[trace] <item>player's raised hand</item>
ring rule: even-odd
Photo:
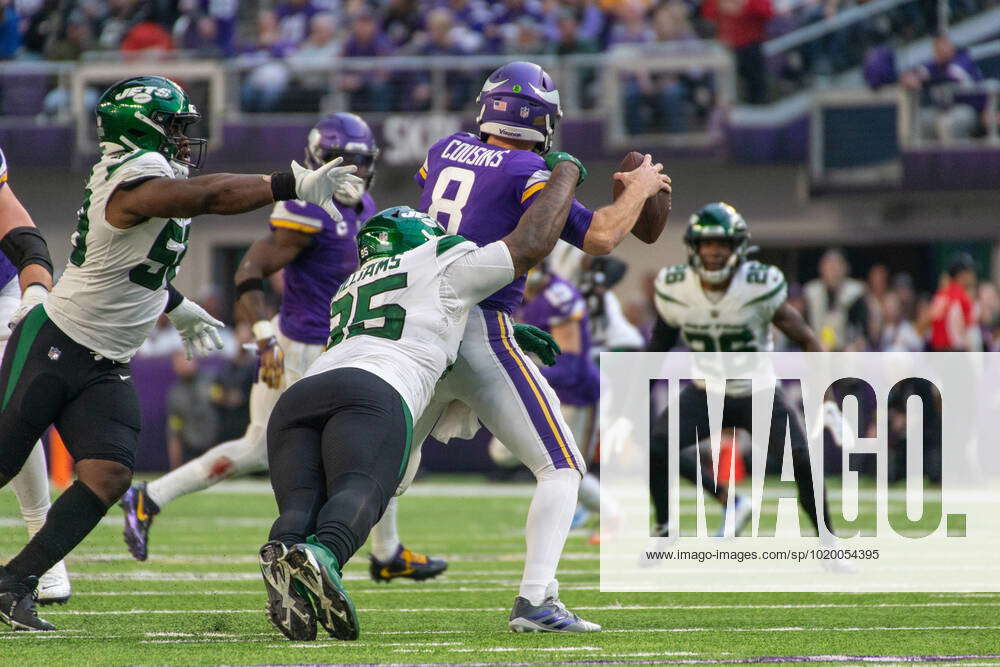
[[[342,216],[333,202],[334,195],[338,192],[356,197],[360,195],[360,188],[364,181],[353,174],[357,169],[355,165],[340,166],[343,161],[341,156],[314,170],[301,166],[296,160],[291,163],[292,173],[295,179],[296,193],[299,198],[322,207],[336,221],[342,221]]]
[[[653,164],[651,154],[646,154],[641,164],[632,171],[624,172],[617,172],[613,175],[613,179],[621,182],[626,189],[637,188],[644,198],[650,197],[661,191],[671,192],[671,182],[669,176],[662,173],[663,169],[662,163]]]
[[[276,337],[272,336],[268,339],[257,339],[258,363],[258,379],[266,384],[270,389],[280,389],[284,371],[284,353]]]
[[[179,333],[189,360],[197,356],[205,356],[223,348],[223,342],[219,331],[225,327],[224,323],[216,319],[196,303],[185,298],[175,308],[166,314]]]

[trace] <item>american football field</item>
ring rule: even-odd
[[[263,612],[265,600],[255,555],[276,512],[268,484],[260,480],[233,481],[174,502],[153,527],[150,560],[135,563],[121,542],[121,515],[116,507],[67,561],[73,581],[73,598],[66,606],[43,607],[40,614],[57,625],[57,633],[15,633],[0,625],[0,665],[243,664],[334,663],[523,665],[565,663],[582,665],[641,664],[719,664],[747,662],[883,663],[960,661],[965,664],[1000,664],[1000,594],[623,594],[599,592],[598,547],[587,544],[587,529],[571,534],[560,570],[561,596],[570,609],[604,626],[604,633],[587,635],[517,635],[507,632],[506,621],[517,588],[523,557],[523,525],[532,487],[521,484],[491,484],[474,477],[438,476],[418,482],[400,505],[400,528],[406,546],[450,560],[449,571],[434,581],[376,584],[369,579],[364,549],[344,571],[362,622],[360,641],[342,642],[325,638],[309,643],[290,643],[268,624]],[[12,492],[0,490],[0,559],[7,560],[26,537]]]

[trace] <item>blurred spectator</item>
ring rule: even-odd
[[[351,111],[389,111],[392,107],[392,92],[389,72],[384,70],[351,71],[346,69],[339,78],[339,85],[349,96],[349,103]],[[342,55],[346,57],[371,57],[391,55],[394,49],[391,40],[381,32],[373,14],[369,11],[362,11],[354,19],[351,26],[351,31],[343,48]]]
[[[45,51],[46,58],[59,61],[69,61],[78,60],[83,53],[91,49],[93,45],[93,35],[90,24],[83,12],[79,10],[74,10],[68,14],[65,25],[56,38],[50,41]]]
[[[512,39],[507,43],[506,50],[509,55],[538,55],[546,52],[549,48],[545,42],[541,24],[529,16],[524,16],[516,21],[516,30],[512,35]]]
[[[556,30],[555,42],[552,46],[552,53],[561,56],[577,54],[591,54],[599,52],[599,46],[596,40],[585,36],[586,32],[581,29],[577,12],[567,8],[560,11],[555,22]],[[584,108],[592,108],[595,102],[597,74],[593,67],[584,67],[577,70],[577,88],[580,96],[579,103]]]
[[[836,350],[854,350],[863,349],[868,317],[864,294],[864,283],[848,277],[849,266],[842,252],[837,249],[830,249],[824,253],[819,263],[819,277],[806,284],[804,289],[807,319],[827,349]]]
[[[293,57],[297,59],[328,60],[339,54],[341,50],[341,45],[337,38],[337,23],[335,17],[329,13],[318,13],[311,18],[308,38],[299,47]]]
[[[560,39],[564,30],[558,24],[567,15],[573,16],[577,26],[577,38],[582,41],[592,43],[599,48],[600,41],[606,27],[606,18],[604,12],[591,0],[561,0],[556,6],[548,11],[546,17],[546,30],[550,39]]]
[[[882,325],[877,350],[891,352],[919,352],[925,349],[924,341],[911,321],[905,318],[902,301],[896,293],[889,291],[882,300]]]
[[[959,253],[952,258],[948,267],[948,277],[946,283],[935,295],[931,304],[931,331],[930,346],[932,351],[974,351],[983,349],[977,308],[972,296],[975,292],[976,282],[975,264],[969,253]]]
[[[294,50],[294,45],[282,37],[277,16],[274,12],[265,10],[258,13],[256,22],[257,34],[255,44],[247,50],[245,57],[254,60],[262,62],[248,73],[241,86],[241,106],[244,111],[255,112],[266,112],[279,110],[290,82],[291,77],[287,66],[279,59],[285,57]]]
[[[138,11],[139,0],[109,0],[107,4],[107,14],[101,22],[101,28],[97,40],[100,47],[107,50],[114,50],[119,48],[130,28],[139,20]]]
[[[998,340],[994,335],[994,326],[1000,316],[1000,293],[995,285],[989,282],[984,282],[979,285],[977,299],[979,318],[979,327],[982,333],[983,349],[990,351],[995,350]]]
[[[919,91],[921,96],[921,105],[919,123],[921,135],[946,143],[959,139],[971,137],[979,128],[980,116],[985,110],[985,98],[982,94],[963,95],[955,89],[956,84],[968,84],[983,80],[983,74],[966,49],[957,50],[948,36],[944,33],[934,39],[933,48],[934,58],[929,62],[900,76],[901,83],[910,90]]]
[[[198,360],[187,360],[184,352],[178,351],[171,356],[173,369],[177,379],[167,394],[168,458],[172,470],[186,461],[196,457],[218,442],[218,418],[212,403],[211,383],[199,369]]]
[[[131,27],[121,41],[120,50],[127,57],[150,56],[157,57],[166,52],[173,50],[173,42],[170,35],[164,27],[152,21],[142,21]]]
[[[321,10],[310,0],[287,0],[278,4],[275,8],[281,39],[298,45],[307,37],[310,19]]]
[[[0,59],[8,59],[13,58],[20,48],[21,42],[19,20],[13,0],[0,0]]]
[[[389,0],[384,7],[381,30],[390,39],[397,48],[409,42],[415,32],[422,27],[422,18],[419,9],[419,0]]]
[[[177,4],[180,15],[173,24],[172,33],[175,45],[181,49],[194,52],[200,57],[220,57],[232,55],[236,24],[236,12],[238,5],[236,0],[182,0]]]
[[[762,45],[766,35],[766,25],[775,14],[771,0],[705,0],[702,6],[702,13],[705,18],[716,25],[718,40],[734,51],[737,73],[743,89],[741,99],[750,104],[762,104],[768,101],[768,90],[766,66]]]
[[[426,18],[426,32],[422,46],[416,51],[420,55],[443,56],[461,56],[467,53],[455,39],[453,13],[445,7],[439,7],[428,14]],[[458,71],[450,71],[445,74],[445,86],[447,91],[446,108],[450,110],[460,109],[470,101],[471,88],[468,75]],[[415,77],[416,84],[413,89],[411,96],[417,109],[431,109],[431,98],[433,91],[429,74],[421,73]]]
[[[217,412],[219,428],[216,440],[220,442],[226,442],[243,436],[249,420],[249,401],[250,391],[257,374],[257,359],[256,354],[243,348],[241,344],[253,342],[252,334],[248,325],[242,321],[236,328],[236,340],[238,344],[235,357],[228,357],[217,373],[211,388],[212,394],[212,402]]]

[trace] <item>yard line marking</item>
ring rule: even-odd
[[[86,592],[74,591],[73,595],[79,597],[86,596],[119,597],[140,596],[174,596],[182,593],[186,596],[245,595],[264,596],[263,590],[253,590],[180,591],[100,591]],[[517,582],[510,582],[509,586],[483,587],[445,587],[429,585],[419,589],[419,594],[434,593],[466,593],[499,592],[509,591],[517,586]],[[350,592],[355,595],[384,594],[403,594],[410,595],[418,591],[408,588],[396,588],[392,589],[383,587],[379,588],[374,587],[370,588],[352,587]],[[593,585],[583,585],[579,586],[560,584],[560,590],[595,591],[599,590],[599,586]]]

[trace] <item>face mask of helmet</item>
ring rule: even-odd
[[[733,271],[742,259],[744,254],[741,247],[734,242],[728,244],[732,252],[722,267],[715,270],[710,270],[705,267],[698,250],[700,243],[696,242],[691,248],[689,245],[689,261],[694,268],[701,279],[710,284],[720,284],[726,281],[731,275]]]
[[[201,119],[200,114],[169,114],[161,112],[153,113],[152,120],[162,127],[166,135],[166,143],[173,148],[173,156],[168,156],[170,160],[186,167],[196,169],[200,167],[204,157],[207,140],[203,138],[191,138],[187,136],[188,128]]]

